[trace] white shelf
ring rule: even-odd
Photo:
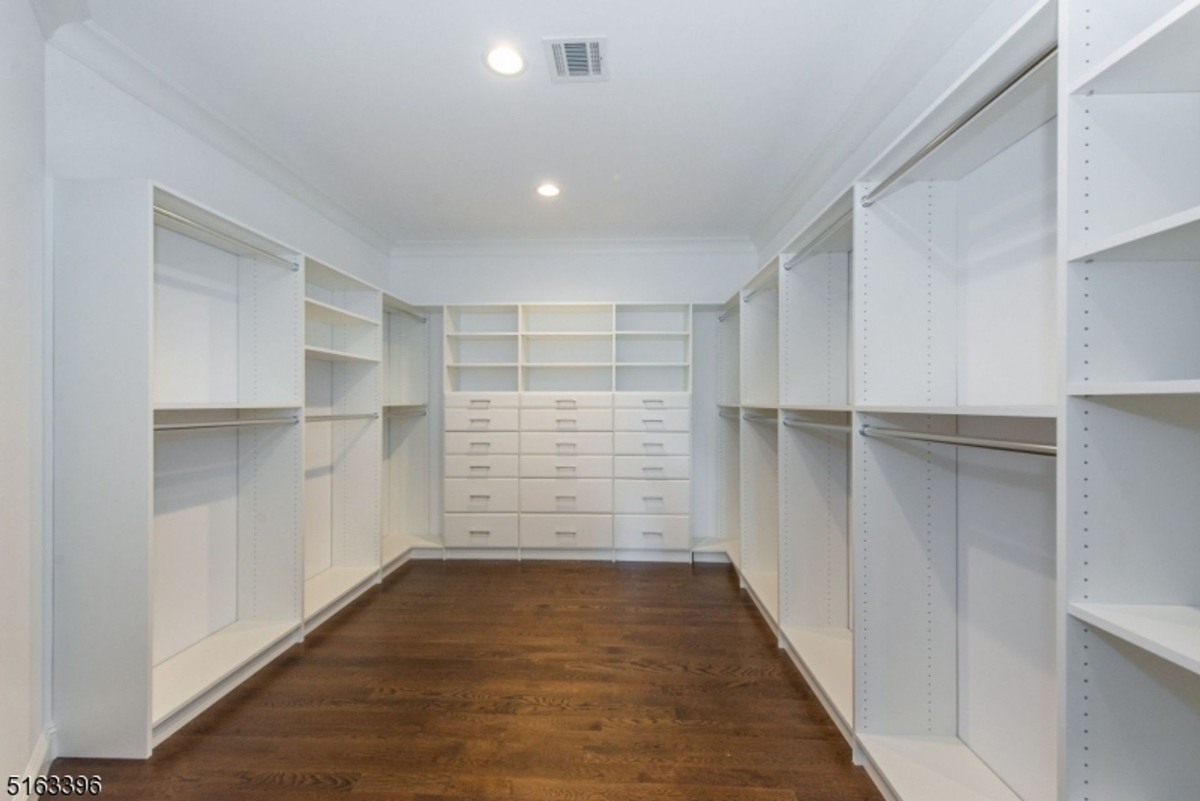
[[[317,286],[329,291],[374,292],[379,291],[376,287],[337,269],[308,257],[305,263],[305,282]]]
[[[669,331],[618,331],[614,333],[618,337],[641,338],[676,339],[685,339],[690,336],[690,332],[677,331],[673,332]]]
[[[417,549],[430,549],[443,550],[443,544],[438,538],[429,536],[421,536],[409,534],[402,534],[393,536],[385,536],[381,538],[382,554],[382,564],[386,567],[409,551]]]
[[[516,362],[477,362],[475,363],[447,363],[447,367],[453,369],[483,369],[506,368],[516,368],[521,365]]]
[[[531,332],[523,332],[521,336],[532,339],[577,338],[604,339],[610,339],[614,336],[612,331],[569,331],[559,332],[533,331]]]
[[[960,416],[1012,417],[1055,419],[1058,414],[1057,406],[1051,405],[1027,406],[1023,405],[1009,406],[902,406],[869,405],[852,407],[854,411],[873,414],[914,414]]]
[[[367,325],[376,326],[380,325],[379,321],[362,315],[347,311],[334,305],[310,298],[305,298],[305,316],[307,320],[334,325]]]
[[[1112,94],[1190,92],[1200,91],[1200,5],[1200,0],[1189,0],[1179,5],[1083,76],[1071,90],[1071,94]]]
[[[400,402],[386,402],[382,404],[383,408],[395,408],[399,409],[420,408],[424,408],[430,405],[426,402],[412,402],[408,403]]]
[[[1087,603],[1071,603],[1069,609],[1073,617],[1109,633],[1196,674],[1200,674],[1200,607],[1176,605],[1118,605]]]
[[[274,403],[260,402],[221,402],[157,402],[154,407],[155,411],[223,411],[280,410],[301,408],[302,404],[297,402]]]
[[[307,580],[304,585],[304,616],[306,621],[319,614],[355,588],[368,580],[377,573],[377,568],[358,566],[353,567],[337,566],[328,569]]]
[[[778,619],[778,573],[773,571],[751,572],[742,571],[743,576],[748,587],[761,605],[765,608],[772,624],[776,623]]]
[[[685,362],[618,362],[615,366],[620,367],[655,368],[686,368],[690,365]]]
[[[1200,259],[1200,207],[1194,207],[1106,238],[1095,246],[1080,250],[1070,257],[1070,261],[1096,261],[1109,262],[1132,261],[1194,261]]]
[[[853,405],[837,404],[812,404],[810,405],[782,405],[777,408],[782,411],[809,412],[852,412],[856,409]]]
[[[254,621],[232,623],[153,668],[152,722],[155,726],[184,707],[261,654],[297,630],[300,622]]]
[[[457,333],[451,332],[446,334],[447,338],[462,340],[495,340],[514,339],[521,335],[514,331],[512,332],[467,332]]]
[[[792,628],[783,628],[784,636],[814,678],[848,727],[853,727],[853,687],[854,683],[853,660],[853,635],[849,629],[827,628]]]
[[[858,739],[871,761],[900,801],[1022,801],[965,743],[955,737],[860,734]]]
[[[341,351],[311,346],[306,346],[305,351],[305,357],[325,361],[335,361],[374,364],[378,364],[381,360],[376,357],[368,357]]]
[[[543,363],[535,362],[524,362],[521,366],[528,368],[550,368],[561,369],[594,368],[607,369],[614,366],[613,362],[609,361],[607,362],[547,362]]]
[[[1159,381],[1110,382],[1076,382],[1068,386],[1068,393],[1073,396],[1107,396],[1200,394],[1200,380],[1165,380]]]

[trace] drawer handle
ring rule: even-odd
[[[647,466],[643,467],[643,471],[648,473],[650,472],[665,473],[665,468],[660,466]]]
[[[665,496],[643,496],[643,499],[648,502],[663,502]]]
[[[472,474],[480,473],[487,474],[490,470],[490,466],[486,465],[472,465],[468,467]]]
[[[556,471],[561,473],[564,472],[568,472],[574,474],[578,469],[574,466],[565,466],[561,465],[556,467]]]
[[[486,409],[490,408],[491,399],[469,399],[469,408],[476,409]]]
[[[664,533],[660,531],[643,531],[642,534],[647,537],[663,537]]]
[[[665,401],[662,399],[644,399],[643,402],[644,406],[651,408],[663,408],[665,405]]]
[[[648,419],[644,418],[643,423],[648,425],[651,424],[655,424],[662,425],[665,421],[662,419]]]
[[[573,501],[577,499],[577,495],[556,495],[555,498],[559,501],[568,500],[568,499]]]
[[[573,537],[577,536],[577,532],[573,531],[555,531],[556,536],[565,537]]]
[[[573,427],[577,426],[577,418],[556,418],[556,422],[560,428],[566,425]]]
[[[646,442],[643,447],[647,450],[655,450],[660,452],[666,449],[664,443],[658,442]]]
[[[573,399],[557,399],[555,402],[557,409],[575,409],[577,406],[577,401]]]
[[[476,500],[485,500],[491,498],[491,494],[473,494],[468,497],[473,501]]]
[[[490,423],[490,418],[470,418],[470,422],[472,425],[477,424],[481,424],[486,425]]]
[[[491,443],[489,442],[470,442],[469,445],[472,452],[479,453],[485,453],[489,451]]]
[[[472,530],[468,532],[470,536],[481,536],[483,537],[490,536],[490,530]]]
[[[576,451],[578,446],[576,442],[559,442],[555,444],[559,451],[572,453]]]

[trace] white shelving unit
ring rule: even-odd
[[[739,396],[741,405],[772,409],[779,405],[779,319],[780,298],[779,285],[779,264],[777,258],[761,271],[741,293],[739,320],[740,324],[739,340],[740,388]]]
[[[1066,346],[1064,428],[1061,439],[1064,482],[1058,500],[1064,508],[1062,583],[1065,664],[1062,682],[1062,747],[1065,758],[1064,797],[1100,800],[1189,797],[1200,779],[1192,745],[1200,739],[1200,543],[1194,534],[1196,482],[1200,477],[1200,409],[1196,405],[1200,360],[1187,340],[1200,334],[1196,300],[1200,285],[1200,154],[1194,144],[1200,134],[1200,76],[1197,61],[1200,3],[1159,0],[1135,4],[1106,1],[1066,3],[1060,29],[1068,67],[1062,86],[1065,156],[1060,185],[1067,204],[1061,219]]]
[[[383,431],[381,392],[384,315],[380,290],[326,264],[305,258],[306,368],[304,462],[304,618],[309,629],[319,625],[379,578],[381,561],[381,446]]]
[[[152,748],[301,636],[301,503],[302,284],[299,254],[163,188],[142,180],[58,181],[55,191],[55,421],[55,547],[56,551],[54,695],[60,754],[144,759]]]
[[[777,413],[771,409],[742,407],[739,441],[741,461],[740,480],[740,550],[739,569],[744,582],[773,628],[778,629],[779,609],[779,438]]]

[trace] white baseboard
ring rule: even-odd
[[[47,728],[41,734],[32,753],[23,775],[23,779],[33,780],[40,776],[46,775],[54,758],[54,728]],[[23,792],[14,797],[18,801],[34,801],[40,797],[33,795],[28,795]]]

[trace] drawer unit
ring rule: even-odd
[[[564,456],[581,455],[611,455],[613,451],[613,433],[543,433],[531,432],[520,434],[520,453],[532,455],[560,455]]]
[[[633,516],[617,515],[614,519],[614,547],[619,550],[691,550],[690,526],[690,518],[686,516]]]
[[[520,426],[522,431],[558,431],[572,432],[576,431],[605,432],[613,430],[613,413],[611,409],[558,410],[554,409],[521,409],[520,414]]]
[[[458,432],[469,431],[518,431],[518,409],[492,409],[446,408],[445,413],[445,430]]]
[[[619,514],[656,515],[687,515],[690,510],[690,481],[651,481],[617,480],[614,484],[614,511]]]
[[[518,531],[519,519],[517,514],[445,514],[444,519],[444,537],[446,548],[516,548],[520,545]]]
[[[521,397],[521,407],[526,408],[552,409],[561,410],[590,409],[604,408],[611,409],[613,405],[613,395],[606,393],[524,393]]]
[[[518,454],[519,436],[516,432],[506,433],[480,432],[450,432],[445,434],[445,451],[447,455],[459,454],[470,455],[491,455]]]
[[[445,511],[452,513],[486,513],[490,512],[513,513],[518,512],[518,479],[461,479],[447,478],[444,483],[445,491]]]
[[[691,408],[691,393],[617,393],[615,397],[615,407],[620,408],[653,409],[680,408]]]
[[[614,435],[614,455],[636,455],[643,456],[676,455],[685,456],[690,454],[690,433],[645,433],[619,432]]]
[[[690,432],[690,409],[618,409],[615,413],[615,429],[619,431],[640,432]]]
[[[522,548],[607,549],[613,548],[613,519],[611,515],[556,515],[522,514],[520,522],[520,544]]]
[[[486,393],[450,392],[445,395],[445,408],[463,408],[475,410],[491,410],[501,408],[517,408],[519,404],[519,395],[515,393]]]
[[[478,456],[452,455],[445,457],[445,477],[450,478],[472,478],[477,479],[500,478],[514,478],[518,477],[519,457],[515,455],[503,456]]]
[[[521,456],[520,461],[520,475],[525,478],[592,479],[607,479],[613,477],[613,458],[608,456],[563,457],[555,456]]]
[[[613,481],[598,479],[520,479],[520,510],[527,513],[582,513],[611,514],[613,507]]]
[[[613,475],[619,479],[661,480],[666,479],[686,480],[690,478],[691,458],[684,456],[643,457],[639,456],[615,456]]]

